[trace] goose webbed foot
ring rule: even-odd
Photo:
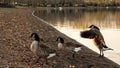
[[[97,57],[104,57],[104,55],[100,55]]]

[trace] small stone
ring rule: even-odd
[[[68,67],[72,68],[75,68],[75,65],[71,65]]]

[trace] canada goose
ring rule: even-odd
[[[97,47],[99,48],[100,54],[99,56],[101,57],[105,56],[104,55],[103,51],[110,50],[114,50],[110,48],[108,48],[108,46],[106,44],[102,35],[99,28],[97,26],[93,25],[92,25],[88,28],[90,28],[90,30],[82,31],[81,33],[81,37],[86,38],[93,39],[94,42]]]
[[[81,45],[77,44],[75,44],[71,42],[64,43],[64,39],[62,37],[58,37],[56,41],[59,41],[58,45],[58,49],[65,49],[69,50],[73,52],[73,56],[72,54],[73,60],[75,58],[75,54],[79,51],[81,50]]]
[[[30,37],[33,38],[34,38],[34,39],[30,46],[30,50],[38,57],[39,57],[36,62],[39,62],[37,61],[41,58],[44,58],[45,62],[46,63],[47,63],[47,59],[52,57],[56,55],[55,51],[56,53],[56,51],[43,44],[40,44],[40,39],[37,33],[32,33]]]

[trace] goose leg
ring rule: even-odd
[[[79,62],[76,57],[77,53],[75,51],[72,56],[75,61],[78,62]]]
[[[48,64],[47,59],[48,58],[44,58],[44,62],[43,66],[46,68]]]
[[[73,60],[77,62],[79,62],[79,61],[76,57],[77,53],[75,51],[72,56],[73,56]]]
[[[73,53],[72,58],[75,59],[75,53]]]
[[[104,57],[103,49],[102,51],[101,49],[102,53],[102,57]]]
[[[47,58],[45,58],[45,64],[48,64]]]
[[[72,58],[75,59],[75,54],[77,53],[73,51]]]
[[[34,64],[38,63],[41,57],[36,57],[34,61],[33,60],[33,64]]]
[[[100,53],[99,57],[101,57],[101,53],[102,53],[100,48]]]
[[[74,51],[72,51],[72,54],[71,57],[68,57],[68,59],[71,59],[72,60],[75,59],[75,52]],[[71,58],[72,57],[72,58]]]
[[[41,57],[38,57],[35,62],[35,63],[39,63],[38,62],[40,58]]]

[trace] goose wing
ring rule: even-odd
[[[83,45],[77,44],[75,44],[71,42],[67,42],[66,44],[65,42],[66,47],[81,47]]]
[[[66,49],[77,52],[81,50],[82,45],[71,43],[73,42],[69,42],[65,43],[66,45]]]
[[[104,47],[104,48],[108,48],[106,45],[105,41],[102,34],[101,34],[100,30],[94,29],[94,28],[89,30],[83,31],[82,31],[80,35],[81,35],[81,37],[85,38],[94,39],[94,40],[97,45],[100,45]]]
[[[40,47],[44,49],[48,49],[49,47],[43,44],[40,44]]]
[[[55,50],[43,44],[40,45],[40,46],[42,50],[44,50],[49,53],[52,53],[57,52]]]
[[[88,38],[91,39],[96,38],[94,37],[98,34],[94,31],[92,30],[87,30],[85,31],[81,31],[80,36],[84,38]]]

